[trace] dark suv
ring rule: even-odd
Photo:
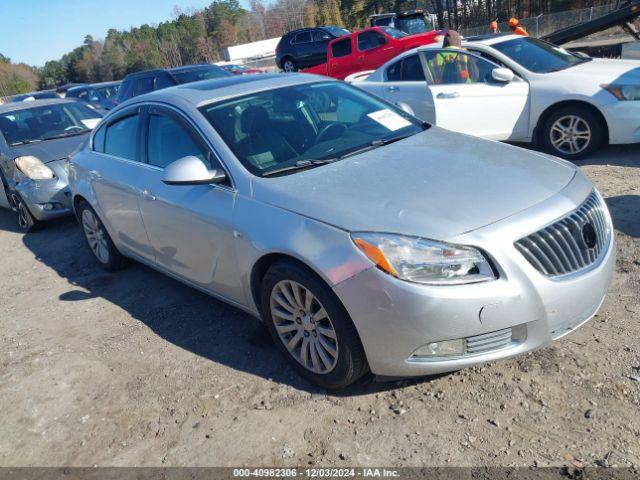
[[[126,76],[123,80],[118,93],[117,105],[133,97],[172,86],[203,80],[232,76],[232,74],[215,65],[204,64],[202,65],[193,65],[163,69],[148,70],[132,73]]]
[[[280,40],[276,48],[276,61],[278,68],[288,72],[293,72],[299,69],[311,67],[326,62],[327,48],[328,43],[335,38],[349,34],[349,30],[333,26],[321,26],[323,27],[305,28],[286,33]]]

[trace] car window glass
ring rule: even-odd
[[[98,152],[104,153],[104,145],[105,139],[106,127],[103,125],[98,129],[94,135],[93,140],[93,149]]]
[[[138,130],[139,116],[135,114],[116,121],[108,126],[105,133],[104,153],[114,156],[135,161],[137,160],[137,134]]]
[[[425,77],[423,68],[418,55],[416,54],[407,57],[403,59],[402,64],[402,74],[401,72],[402,81],[425,81]]]
[[[495,67],[494,65],[481,58],[459,51],[453,50],[436,50],[434,51],[424,52],[427,67],[433,80],[433,84],[439,85],[450,84],[463,84],[486,83],[490,82],[492,78],[492,71]]]
[[[163,168],[171,163],[181,158],[188,156],[194,156],[198,158],[206,164],[208,168],[212,168],[207,153],[199,146],[198,146],[191,136],[182,125],[172,118],[162,115],[151,115],[149,119],[148,146],[148,164]]]
[[[307,31],[308,32],[303,32],[296,35],[294,42],[295,44],[306,43],[311,42],[311,32]]]
[[[333,43],[331,47],[332,51],[332,56],[337,58],[338,57],[342,57],[350,55],[352,51],[351,44],[351,40],[352,39],[349,38]]]
[[[331,36],[327,33],[320,30],[315,30],[313,33],[313,41],[316,42],[325,41],[331,39]]]
[[[145,94],[150,92],[154,90],[154,81],[153,77],[145,77],[136,80],[134,86],[134,96]]]
[[[386,40],[385,36],[374,30],[370,30],[362,33],[358,35],[357,40],[357,46],[359,51],[364,51],[372,49],[381,46]]]
[[[391,82],[397,81],[401,81],[401,73],[402,61],[398,61],[393,64],[389,67],[387,69],[387,80]]]
[[[168,75],[169,74],[163,73],[161,73],[156,76],[155,81],[155,89],[158,90],[170,87],[175,85],[175,84]]]

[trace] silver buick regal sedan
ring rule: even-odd
[[[450,371],[531,351],[579,327],[596,313],[608,289],[614,264],[614,241],[611,220],[602,197],[578,167],[549,156],[448,131],[424,123],[392,105],[341,82],[313,76],[280,74],[224,78],[179,86],[137,97],[113,110],[93,132],[86,147],[73,157],[69,171],[74,209],[97,261],[107,270],[120,269],[130,257],[249,312],[265,322],[277,345],[304,377],[326,388],[342,388],[369,371],[381,377],[417,376]]]

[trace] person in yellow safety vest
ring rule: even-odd
[[[512,18],[509,19],[509,27],[514,34],[525,36],[528,36],[528,34],[524,28],[521,25],[518,19],[512,17]]]
[[[469,57],[466,55],[461,55],[454,51],[438,51],[428,62],[429,68],[434,78],[435,84],[452,83],[473,83],[475,78],[477,78],[477,67],[474,62],[469,62]],[[451,50],[463,50],[461,44],[461,36],[454,30],[448,30],[443,41],[443,48]]]
[[[495,20],[491,22],[489,27],[490,33],[499,33],[500,31],[498,25],[497,20]]]

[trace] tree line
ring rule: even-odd
[[[48,89],[70,82],[99,82],[119,79],[134,71],[196,63],[208,63],[222,60],[223,47],[281,36],[288,31],[306,26],[333,25],[353,30],[367,26],[369,14],[398,11],[414,8],[423,8],[438,15],[448,28],[461,29],[487,24],[493,19],[507,20],[511,15],[523,18],[547,13],[609,3],[602,0],[591,1],[583,0],[273,0],[267,4],[265,0],[250,0],[248,8],[243,8],[237,0],[213,0],[211,4],[202,10],[174,10],[173,19],[155,26],[144,25],[125,31],[110,29],[104,39],[95,39],[88,35],[82,44],[57,60],[48,61],[40,69],[14,63],[0,54],[0,96],[40,89]]]

